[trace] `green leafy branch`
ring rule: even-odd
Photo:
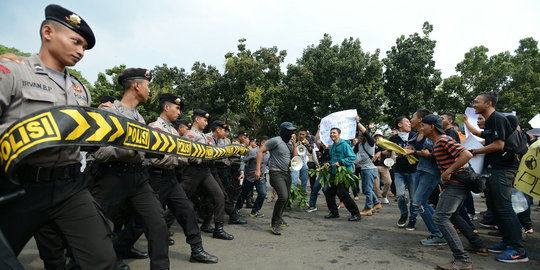
[[[343,182],[348,190],[351,186],[356,187],[356,181],[358,181],[361,179],[351,171],[344,166],[340,166],[336,168],[336,172],[334,177],[332,178],[330,174],[332,168],[324,166],[316,169],[308,169],[309,174],[312,176],[318,173],[321,176],[319,182],[324,186],[326,181],[327,186],[328,185],[332,184],[336,185]]]

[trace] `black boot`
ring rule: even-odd
[[[202,231],[208,233],[212,233],[214,232],[214,228],[211,225],[210,220],[204,220],[204,221],[201,226],[200,229]]]
[[[233,240],[234,238],[234,236],[230,234],[229,234],[223,230],[223,222],[215,222],[215,228],[213,232],[213,238],[216,238],[226,240]]]
[[[218,258],[208,253],[203,249],[202,243],[203,242],[191,245],[191,253],[190,262],[211,263],[216,263],[218,262]]]
[[[244,225],[242,224],[247,224],[247,221],[239,217],[235,210],[229,217],[229,224],[239,224]]]
[[[130,270],[130,267],[126,264],[124,263],[122,259],[118,258],[117,261],[117,270]]]

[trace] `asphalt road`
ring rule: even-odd
[[[248,225],[226,225],[225,230],[236,237],[231,241],[213,239],[210,234],[203,233],[203,245],[208,252],[219,257],[219,264],[208,265],[189,262],[190,248],[186,243],[182,230],[176,223],[172,229],[175,233],[173,238],[177,243],[170,247],[169,255],[172,269],[316,269],[435,269],[436,264],[450,261],[452,256],[448,246],[429,247],[421,245],[419,240],[428,236],[428,231],[419,216],[415,231],[408,231],[395,225],[399,216],[398,204],[393,199],[378,212],[372,216],[364,217],[358,222],[347,222],[349,214],[346,209],[340,209],[341,218],[329,220],[324,219],[328,209],[323,205],[324,197],[321,193],[317,206],[319,210],[309,214],[295,206],[290,210],[285,211],[284,218],[290,226],[284,229],[281,236],[274,236],[269,229],[270,219],[274,203],[265,202],[261,211],[267,216],[263,218],[244,217],[248,220]],[[493,254],[486,256],[471,255],[475,269],[500,269],[523,270],[540,269],[540,215],[540,211],[533,211],[539,206],[535,205],[532,212],[533,223],[539,231],[531,234],[527,237],[525,244],[530,262],[512,265],[496,262]],[[32,239],[19,257],[27,270],[42,269],[42,263],[38,256],[35,243]],[[132,270],[149,269],[149,259],[144,260],[126,260]],[[477,226],[481,237],[487,245],[498,243],[499,238],[487,235],[489,230]],[[475,206],[477,211],[485,211],[484,198],[475,197]],[[139,248],[146,251],[146,241],[143,236],[135,245]],[[361,197],[357,204],[362,209],[364,199]],[[468,246],[467,240],[462,236],[463,245]],[[243,213],[249,213],[249,209],[244,209]]]

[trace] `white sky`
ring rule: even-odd
[[[520,38],[531,37],[540,41],[540,0],[522,1],[477,1],[471,0],[435,1],[400,1],[396,0],[378,1],[354,1],[276,0],[270,1],[242,0],[142,1],[138,0],[124,1],[109,0],[69,1],[60,0],[55,2],[77,13],[87,21],[95,33],[97,42],[94,49],[87,51],[82,61],[76,67],[93,84],[99,72],[123,63],[130,67],[140,67],[151,68],[164,63],[189,70],[196,60],[214,66],[223,71],[225,53],[237,50],[238,39],[247,38],[247,48],[254,50],[263,47],[277,46],[279,50],[286,50],[288,54],[284,64],[294,63],[308,45],[318,44],[324,33],[329,33],[335,43],[340,43],[347,37],[359,38],[365,51],[372,53],[379,47],[383,58],[399,36],[420,32],[424,21],[428,21],[435,26],[430,37],[438,42],[435,51],[436,67],[442,71],[444,78],[454,74],[456,64],[463,60],[465,54],[471,47],[483,45],[490,49],[489,55],[517,49]],[[39,26],[44,17],[44,8],[49,2],[34,0],[2,0],[0,7],[0,44],[33,53],[39,50]]]

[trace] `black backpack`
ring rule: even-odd
[[[518,130],[513,130],[510,135],[506,139],[503,151],[503,155],[512,160],[519,160],[523,155],[527,153],[528,149],[526,135],[522,132]]]

